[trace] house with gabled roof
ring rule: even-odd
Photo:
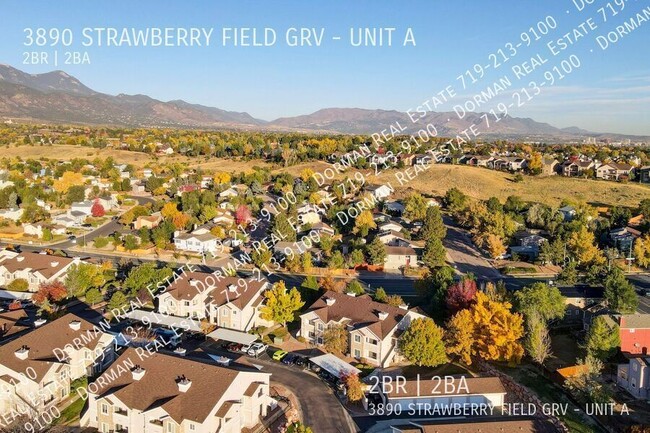
[[[59,403],[69,395],[71,382],[84,376],[94,374],[104,370],[114,360],[114,351],[113,336],[105,332],[99,327],[72,313],[68,313],[55,321],[42,325],[27,333],[0,346],[0,386],[3,391],[0,395],[0,414],[23,410],[28,414],[35,416]]]
[[[68,270],[72,265],[82,263],[78,257],[72,258],[65,257],[32,252],[27,252],[17,253],[4,250],[0,255],[0,286],[6,286],[16,279],[22,279],[26,280],[30,291],[36,292],[41,284],[58,280],[64,280]]]
[[[256,427],[267,414],[273,402],[269,388],[270,374],[256,371],[240,371],[197,360],[154,352],[139,351],[129,347],[110,368],[88,387],[88,401],[79,423],[84,427],[93,427],[102,432],[125,431],[132,433],[181,433],[185,432],[206,433],[236,433]]]
[[[311,305],[307,311],[300,316],[300,328],[299,335],[306,339],[310,343],[317,345],[323,345],[325,331],[329,328],[335,326],[343,326],[349,334],[347,355],[371,364],[386,367],[404,360],[398,349],[398,339],[414,319],[426,317],[418,308],[409,309],[407,305],[397,307],[375,301],[368,295],[355,296],[351,294],[346,294],[329,291]]]
[[[611,162],[599,166],[596,170],[596,178],[607,180],[612,180],[616,181],[624,179],[629,179],[633,177],[635,168],[632,165],[624,163]]]
[[[230,277],[203,272],[187,272],[178,275],[176,279],[170,283],[158,297],[158,312],[181,317],[189,317],[197,319],[206,319],[218,326],[245,332],[256,326],[268,326],[272,324],[260,318],[260,309],[263,305],[264,298],[263,293],[270,287],[270,283],[264,278],[248,278]]]

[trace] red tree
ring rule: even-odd
[[[251,212],[247,206],[243,204],[240,204],[235,213],[235,219],[237,224],[247,224],[249,220],[250,222],[251,216]]]
[[[468,278],[464,278],[458,282],[451,285],[448,289],[446,299],[446,303],[447,307],[452,314],[468,307],[475,298],[477,290],[477,285],[475,280]]]
[[[91,215],[94,217],[101,217],[105,215],[105,210],[103,206],[99,201],[100,200],[95,200],[91,208]]]
[[[47,283],[48,282],[43,283],[39,286],[39,290],[32,296],[32,300],[34,304],[39,305],[43,304],[46,300],[52,302],[57,302],[63,300],[67,295],[67,290],[63,283],[59,281],[56,281]]]

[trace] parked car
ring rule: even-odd
[[[243,353],[247,354],[252,344],[246,344],[242,346],[241,351]]]
[[[174,332],[174,331],[162,328],[154,328],[153,332],[158,340],[163,344],[167,346],[176,347],[181,344],[181,336]]]
[[[262,354],[267,350],[268,347],[269,346],[263,343],[256,342],[251,345],[247,352],[248,355],[251,356],[256,357]]]
[[[295,363],[295,365],[296,365],[303,368],[307,366],[307,361],[309,360],[305,357],[301,356],[297,356]]]
[[[236,343],[232,342],[234,343],[229,343],[226,347],[227,350],[234,353],[240,352],[243,346],[242,344]]]
[[[72,242],[74,244],[76,244],[77,240],[76,241],[76,236],[72,235],[68,237],[68,240]]]
[[[284,364],[289,365],[293,365],[298,357],[299,356],[293,353],[288,353],[282,360],[281,362]]]
[[[272,356],[272,359],[276,361],[280,361],[289,353],[283,350],[278,350],[274,352]]]

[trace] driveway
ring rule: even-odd
[[[475,275],[478,280],[496,280],[504,278],[481,253],[472,241],[468,233],[464,230],[455,225],[451,217],[445,215],[443,219],[447,229],[447,234],[443,242],[446,249],[448,258],[452,265],[456,266],[457,271],[463,274],[471,273]]]
[[[358,430],[351,418],[328,386],[319,378],[294,366],[289,366],[273,361],[262,359],[250,359],[251,363],[263,366],[262,371],[271,373],[271,383],[276,382],[289,389],[298,399],[303,416],[303,422],[312,428],[315,433],[357,432]]]

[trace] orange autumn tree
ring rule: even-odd
[[[477,292],[475,302],[468,308],[460,311],[449,320],[447,335],[447,345],[448,353],[459,356],[467,365],[472,364],[472,358],[476,357],[488,361],[507,361],[511,363],[519,363],[524,353],[524,349],[520,341],[524,334],[523,315],[511,311],[512,305],[507,302],[500,302],[490,299],[484,292]]]
[[[45,282],[40,285],[38,291],[31,297],[34,304],[48,311],[52,310],[52,304],[60,301],[66,298],[68,294],[67,289],[63,283],[59,281],[55,281],[51,282]]]

